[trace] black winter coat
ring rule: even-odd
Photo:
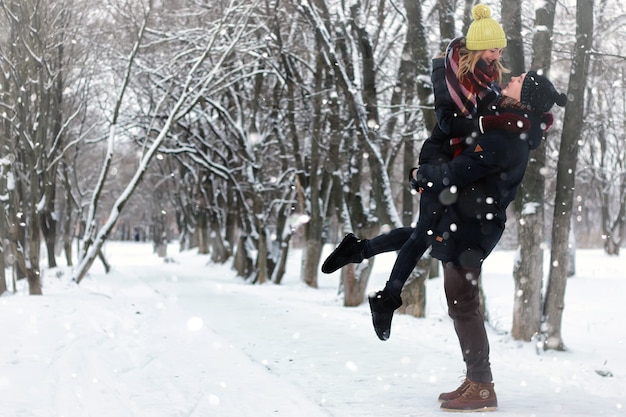
[[[540,125],[540,115],[514,110],[519,114],[529,117],[531,125],[529,132],[521,134],[504,131],[492,131],[477,137],[459,156],[448,162],[437,164],[425,164],[420,167],[417,174],[419,183],[424,189],[424,193],[438,193],[441,201],[455,201],[446,207],[434,230],[431,255],[445,262],[452,262],[461,266],[479,268],[484,260],[494,248],[503,233],[506,220],[506,209],[512,200],[523,178],[529,159],[530,151],[539,147],[543,134]]]
[[[459,114],[459,110],[453,101],[448,90],[445,77],[445,60],[442,56],[432,59],[432,69],[431,78],[435,103],[435,108],[437,123],[430,136],[424,143],[421,149],[418,162],[420,166],[421,164],[446,162],[452,159],[454,150],[450,143],[451,138],[470,138],[477,135],[478,127],[475,119],[466,118]],[[485,100],[478,100],[478,115],[493,114],[492,106],[498,97],[490,94]],[[491,87],[499,93],[499,86],[495,84]]]

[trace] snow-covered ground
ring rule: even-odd
[[[288,274],[282,285],[252,286],[237,278],[228,265],[217,267],[193,252],[178,253],[174,244],[169,249],[170,263],[153,255],[150,243],[109,242],[105,250],[114,270],[106,276],[97,264],[79,287],[71,283],[65,268],[45,272],[43,297],[31,297],[21,282],[17,293],[0,296],[0,417],[179,417],[329,417],[442,416],[437,399],[438,393],[456,388],[463,379],[463,363],[451,322],[446,313],[441,277],[427,281],[427,317],[423,319],[395,315],[391,339],[381,343],[374,334],[367,305],[345,309],[337,292],[339,274],[320,275],[320,289],[310,289],[299,282],[299,251],[293,251]],[[513,287],[511,275],[513,252],[496,250],[484,267],[484,283],[490,318],[491,357],[500,409],[493,415],[520,416],[626,416],[626,328],[622,323],[626,310],[626,260],[604,255],[601,250],[580,250],[577,259],[577,276],[568,281],[563,329],[567,352],[536,352],[534,343],[521,343],[510,339]],[[382,288],[395,255],[378,256],[369,291]]]

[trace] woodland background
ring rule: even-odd
[[[418,198],[408,189],[406,177],[434,123],[430,63],[453,38],[467,31],[473,1],[237,0],[164,0],[74,1],[2,0],[0,5],[0,252],[0,293],[11,290],[17,280],[27,279],[30,294],[42,294],[41,268],[54,268],[59,258],[72,267],[79,284],[95,260],[107,264],[102,248],[107,239],[152,240],[156,251],[165,258],[168,240],[178,239],[181,249],[207,254],[213,263],[231,263],[237,274],[252,283],[282,282],[291,246],[302,247],[301,280],[316,288],[323,245],[336,242],[349,230],[365,238],[414,221]],[[554,108],[556,122],[532,160],[513,209],[504,244],[519,251],[513,273],[518,297],[512,335],[527,341],[539,332],[546,338],[546,347],[559,349],[562,302],[576,247],[603,247],[607,253],[618,257],[626,228],[626,152],[624,148],[626,10],[621,0],[572,0],[539,2],[508,0],[487,3],[508,34],[504,63],[515,76],[530,68],[544,72],[570,99],[565,109]],[[346,306],[361,305],[373,262],[343,269],[340,285]],[[416,294],[428,274],[415,269]],[[549,271],[543,271],[543,256],[550,256]]]

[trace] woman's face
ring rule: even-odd
[[[524,80],[526,76],[526,73],[522,73],[521,75],[516,77],[512,77],[510,82],[503,88],[502,93],[504,95],[515,99],[520,101],[521,95],[521,91]]]
[[[502,48],[493,48],[495,49],[490,49],[482,51],[481,57],[488,65],[492,65],[494,62],[499,61],[500,58],[503,50]]]

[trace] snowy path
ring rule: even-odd
[[[381,343],[372,330],[367,305],[345,309],[336,293],[337,275],[320,277],[320,290],[305,288],[294,275],[282,285],[248,286],[233,275],[228,266],[206,266],[202,257],[170,252],[176,263],[166,263],[152,255],[149,245],[120,244],[110,248],[111,263],[120,266],[107,277],[97,271],[78,288],[55,278],[48,278],[45,297],[0,296],[0,316],[4,317],[0,352],[0,417],[271,417],[374,417],[443,416],[436,399],[440,391],[457,387],[463,368],[451,323],[445,313],[440,278],[428,282],[428,318],[419,320],[399,315],[394,318],[391,340]],[[536,354],[532,345],[514,342],[503,332],[489,329],[500,415],[515,417],[582,416],[625,416],[626,366],[623,362],[625,332],[618,323],[620,304],[609,304],[606,318],[587,318],[588,305],[572,301],[568,320],[575,321],[576,329],[568,340],[576,347],[569,352]],[[508,329],[511,282],[492,271],[485,280],[491,315],[499,329]],[[602,297],[608,287],[623,294],[626,287],[623,279],[602,281],[590,288],[582,279],[571,281],[568,293],[576,297]],[[381,257],[371,287],[382,286],[390,258]],[[606,365],[615,376],[604,379],[595,373]],[[289,271],[297,271],[299,259],[293,259]]]
[[[369,312],[364,305],[356,309],[344,309],[331,287],[317,291],[296,285],[287,287],[268,285],[262,288],[244,285],[230,277],[208,280],[204,276],[178,281],[174,284],[157,279],[148,284],[164,294],[176,293],[178,307],[186,311],[186,317],[202,319],[205,330],[220,341],[211,345],[201,358],[199,366],[222,368],[222,375],[209,377],[210,395],[215,399],[216,411],[237,409],[242,402],[255,408],[241,411],[245,416],[360,416],[395,415],[430,415],[433,411],[439,414],[438,404],[432,397],[438,395],[437,386],[428,382],[434,378],[428,373],[433,364],[428,357],[419,358],[402,343],[388,344],[389,350],[376,338],[369,321]],[[240,351],[245,357],[232,362],[232,366],[224,369],[224,350]],[[428,414],[417,414],[406,409],[408,404],[428,404]],[[416,387],[415,381],[430,388],[421,392]],[[289,402],[290,398],[299,409],[296,414]],[[451,349],[456,353],[457,347],[452,344]],[[257,374],[263,370],[265,377]],[[259,394],[261,398],[248,397]]]

